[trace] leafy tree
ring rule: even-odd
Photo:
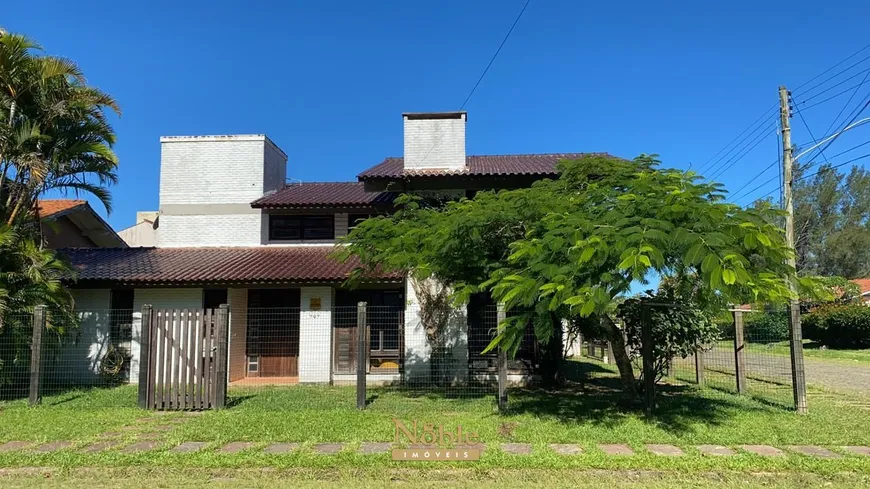
[[[796,250],[797,268],[802,274],[862,278],[870,275],[870,189],[870,172],[856,165],[846,176],[827,164],[821,166],[812,178],[800,178],[811,169],[808,164],[798,167],[794,186]]]
[[[0,349],[8,357],[0,359],[0,376],[9,380],[10,355],[22,352],[27,340],[18,333],[23,326],[18,319],[38,303],[49,306],[58,324],[71,324],[72,299],[61,280],[75,278],[72,269],[51,250],[43,249],[37,201],[39,197],[49,191],[87,193],[96,196],[110,211],[111,201],[107,186],[116,181],[117,158],[112,149],[116,136],[107,119],[107,111],[118,112],[117,104],[110,96],[88,85],[79,67],[69,59],[44,55],[40,46],[25,36],[0,32]]]
[[[785,246],[782,231],[771,222],[776,211],[745,209],[726,203],[720,184],[702,183],[691,173],[657,168],[658,160],[644,154],[633,161],[597,156],[561,163],[559,179],[538,181],[528,189],[478,193],[474,199],[463,199],[440,208],[423,208],[410,196],[399,202],[404,208],[393,216],[367,220],[349,235],[343,256],[358,255],[362,264],[359,274],[375,268],[410,271],[412,275],[434,278],[453,285],[456,301],[465,302],[473,292],[486,292],[518,314],[501,326],[489,349],[499,345],[514,353],[520,345],[526,324],[532,324],[537,339],[544,344],[561,337],[562,320],[599,315],[606,325],[624,384],[634,387],[634,376],[630,358],[626,355],[622,334],[605,313],[616,298],[628,292],[633,281],[644,281],[650,273],[675,277],[695,277],[709,291],[704,295],[733,302],[764,301],[783,302],[791,296],[785,279],[795,273],[784,261],[792,251]],[[816,283],[804,277],[800,283],[808,288]]]

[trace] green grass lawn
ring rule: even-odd
[[[682,473],[651,471],[552,470],[530,469],[476,471],[453,468],[439,471],[406,469],[387,470],[376,473],[344,470],[284,470],[230,469],[202,470],[156,468],[92,469],[84,470],[33,470],[0,472],[0,486],[12,489],[62,487],[73,489],[90,489],[96,487],[110,487],[128,489],[143,487],[143,481],[154,487],[193,487],[226,488],[244,487],[271,488],[335,488],[376,489],[395,486],[410,488],[471,488],[526,489],[530,487],[597,489],[604,487],[615,489],[684,489],[688,488],[745,489],[789,489],[801,487],[822,487],[837,489],[870,487],[870,477],[865,474],[845,473],[822,475],[807,473]]]
[[[471,464],[416,462],[412,466],[430,469],[468,468],[473,471],[558,469],[657,470],[687,473],[697,471],[782,471],[833,474],[844,471],[870,474],[870,457],[846,456],[838,460],[820,460],[797,455],[768,459],[747,454],[718,458],[700,455],[694,445],[768,444],[778,446],[816,444],[835,448],[844,445],[870,445],[870,410],[856,406],[849,397],[811,392],[809,414],[803,417],[764,399],[732,395],[713,388],[697,389],[687,385],[662,386],[654,416],[647,418],[638,404],[627,401],[617,388],[611,366],[588,362],[572,363],[574,383],[561,390],[511,389],[508,413],[497,412],[493,393],[458,399],[432,393],[370,389],[368,409],[356,410],[353,387],[304,386],[247,388],[230,388],[230,408],[194,416],[154,413],[135,408],[136,387],[69,392],[46,397],[41,407],[28,408],[24,401],[0,403],[0,441],[19,440],[35,441],[64,440],[76,442],[70,449],[44,454],[29,451],[0,453],[0,467],[198,467],[212,469],[270,467],[305,470],[347,469],[380,472],[407,468],[409,463],[393,462],[385,455],[364,455],[354,452],[361,441],[394,441],[393,419],[437,424],[477,432],[487,447],[480,462]],[[152,452],[131,454],[115,451],[84,453],[77,449],[104,438],[107,431],[115,440],[132,441],[144,433],[152,433],[163,448]],[[182,455],[167,450],[184,441],[205,441],[214,449],[230,441],[254,441],[255,449],[230,455],[210,450]],[[664,443],[682,446],[687,456],[670,459],[646,453],[645,443]],[[631,457],[607,457],[595,446],[600,443],[628,443],[639,453]],[[532,443],[534,455],[522,457],[502,453],[497,446],[504,442]],[[259,449],[271,442],[299,442],[303,449],[287,454],[265,454]],[[548,443],[577,443],[583,447],[585,454],[566,458],[549,450]],[[346,451],[334,456],[317,455],[310,449],[314,443],[343,442]]]

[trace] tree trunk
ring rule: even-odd
[[[626,346],[622,332],[615,324],[610,317],[604,314],[603,319],[608,338],[611,343],[615,362],[619,371],[621,380],[627,393],[633,398],[637,398],[638,395],[631,360],[626,351]]]
[[[549,387],[557,387],[562,385],[565,379],[562,367],[564,358],[563,345],[563,326],[560,318],[551,313],[550,317],[553,327],[553,334],[548,342],[541,345],[541,354],[542,354],[540,371],[542,376],[542,385]]]

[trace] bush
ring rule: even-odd
[[[776,312],[753,313],[747,314],[744,318],[744,337],[746,341],[758,343],[772,343],[789,339],[788,311],[774,311]]]
[[[806,332],[806,336],[832,348],[854,349],[861,348],[870,348],[870,307],[859,305],[834,305],[820,308],[802,317],[802,323]]]

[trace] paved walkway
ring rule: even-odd
[[[534,453],[549,452],[568,457],[581,456],[588,453],[598,452],[610,457],[628,457],[646,453],[664,457],[702,456],[719,457],[729,457],[744,454],[764,457],[803,456],[821,459],[837,459],[846,456],[870,457],[870,446],[845,446],[827,447],[811,445],[777,447],[766,445],[740,445],[736,446],[706,445],[683,447],[666,444],[648,444],[639,449],[625,444],[599,444],[592,450],[586,450],[578,444],[550,444],[545,448],[526,443],[502,443],[498,444],[476,444],[461,449],[479,449],[482,453],[491,448],[495,448],[511,456],[528,456]],[[58,441],[39,444],[21,441],[10,441],[0,444],[0,452],[15,452],[46,453],[75,451],[85,453],[118,452],[131,454],[162,450],[178,454],[187,454],[206,451],[222,454],[231,454],[257,451],[262,453],[279,455],[303,451],[326,456],[354,452],[365,455],[386,454],[400,445],[382,442],[364,442],[360,444],[326,443],[307,445],[292,442],[280,443],[231,442],[221,445],[206,442],[190,441],[171,446],[152,440],[143,440],[128,443],[98,441],[84,446],[70,441]],[[424,445],[415,448],[429,448]]]

